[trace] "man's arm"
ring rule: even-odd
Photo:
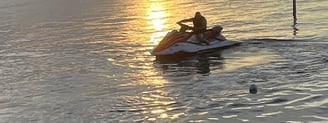
[[[194,18],[190,18],[188,19],[184,19],[178,22],[189,22],[193,21]]]

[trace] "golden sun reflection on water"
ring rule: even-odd
[[[135,86],[140,87],[146,87],[147,89],[131,97],[138,100],[135,102],[128,102],[137,105],[142,103],[142,107],[138,107],[143,110],[137,113],[141,113],[147,121],[158,121],[170,119],[176,119],[180,117],[186,115],[182,112],[171,112],[177,108],[173,106],[176,104],[176,99],[170,96],[170,91],[162,89],[162,87],[170,83],[164,77],[160,75],[161,73],[156,69],[154,69],[153,65],[142,61],[153,61],[153,59],[147,57],[143,57],[142,59],[138,58],[132,59],[137,61],[132,62],[127,60],[128,67],[137,70],[132,73],[126,73],[125,77],[134,78],[138,78],[125,83],[118,86],[125,87],[131,87]],[[164,5],[165,1],[154,1],[148,3],[146,11],[146,18],[148,26],[144,28],[147,32],[151,32],[150,37],[150,42],[155,45],[159,43],[159,42],[163,37],[167,33],[165,29],[167,28],[166,19],[168,15],[165,4]],[[133,99],[122,98],[128,101]],[[131,107],[131,110],[135,108]]]
[[[157,70],[152,67],[152,64],[148,64],[146,63],[142,65],[141,64],[137,65],[129,65],[129,67],[134,68],[139,70],[133,73],[128,73],[127,72],[126,77],[132,78],[136,78],[138,79],[133,79],[133,81],[126,82],[125,84],[121,84],[118,86],[123,87],[130,87],[137,86],[142,87],[140,88],[146,87],[147,89],[133,96],[130,97],[134,99],[124,98],[122,98],[131,104],[135,104],[137,105],[141,104],[144,106],[140,107],[139,107],[142,111],[137,113],[139,113],[143,114],[145,118],[149,121],[154,121],[170,119],[176,119],[184,115],[184,114],[179,113],[175,113],[169,112],[175,109],[172,105],[176,104],[176,100],[175,98],[170,96],[170,91],[168,90],[164,90],[162,87],[167,85],[170,82],[165,79],[160,74]],[[138,109],[133,109],[136,107],[131,107],[131,110],[140,110]],[[128,100],[138,99],[135,101],[130,101]]]
[[[152,25],[152,28],[158,31],[164,29],[166,20],[165,18],[168,16],[168,13],[165,11],[166,9],[165,5],[164,5],[159,2],[151,2],[148,11],[148,17],[146,19],[150,20]]]
[[[155,1],[150,3],[148,4],[150,4],[147,13],[148,11],[147,15],[148,15],[146,19],[149,20],[149,30],[153,30],[154,31],[150,36],[150,41],[154,44],[158,44],[162,37],[163,38],[167,32],[165,30],[163,31],[167,26],[166,22],[167,22],[166,16],[167,18],[169,14],[167,10],[165,5],[161,2]]]

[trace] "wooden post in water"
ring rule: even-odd
[[[293,16],[295,20],[297,19],[296,12],[296,0],[293,0]]]
[[[296,36],[298,29],[296,26],[297,24],[297,18],[296,9],[297,11],[296,6],[296,0],[293,0],[293,35]]]

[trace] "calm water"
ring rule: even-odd
[[[178,0],[172,1],[156,0],[6,0],[0,0],[0,123],[96,123],[119,122],[229,122],[233,123],[244,122],[287,122],[328,121],[328,13],[328,0],[298,0],[298,19],[295,24],[292,15],[291,0],[201,0]],[[157,60],[149,53],[152,49],[168,31],[179,27],[174,23],[184,18],[192,17],[195,11],[201,11],[208,20],[209,26],[222,25],[227,38],[244,42],[241,46],[178,60]],[[256,84],[260,90],[257,95],[249,95],[248,90],[250,84]]]

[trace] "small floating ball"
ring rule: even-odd
[[[253,83],[250,87],[249,92],[252,94],[256,94],[257,92],[257,86],[254,84]]]
[[[323,62],[328,62],[328,58],[323,58]]]

